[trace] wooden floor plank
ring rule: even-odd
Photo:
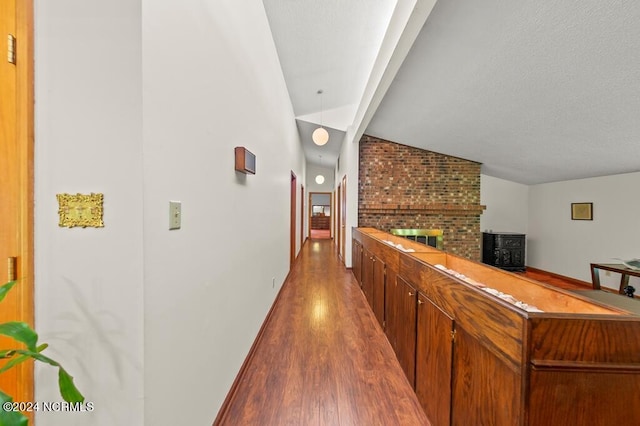
[[[259,339],[254,346],[253,355],[213,424],[222,425],[430,425],[385,336],[353,276],[339,261],[331,240],[309,240],[305,244],[275,304]]]

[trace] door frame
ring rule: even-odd
[[[347,178],[346,173],[342,179],[341,185],[342,187],[341,197],[340,204],[341,205],[340,212],[341,231],[340,248],[340,256],[343,262],[346,266],[346,252],[345,254],[346,246],[346,224],[347,220],[346,215],[346,203],[347,199],[346,190]]]
[[[296,211],[297,177],[293,171],[291,171],[291,175],[290,192],[291,196],[290,209],[290,268],[292,267],[296,257],[296,220],[297,216]]]
[[[304,244],[304,216],[305,208],[304,210],[305,190],[304,185],[301,185],[300,211],[300,246],[301,248]]]
[[[34,166],[34,55],[33,0],[15,0],[15,22],[13,31],[16,38],[15,91],[15,128],[16,156],[8,161],[15,161],[11,168],[16,171],[17,222],[16,230],[18,234],[16,251],[9,256],[17,255],[16,274],[19,282],[3,302],[3,310],[9,310],[14,317],[9,320],[22,321],[34,326]],[[11,395],[15,401],[34,401],[34,379],[33,362],[29,361],[15,366],[16,382]],[[3,273],[0,283],[4,284],[7,280],[4,274],[5,269],[1,269]],[[2,40],[6,40],[7,34],[1,34]],[[6,61],[6,54],[0,60]],[[5,265],[6,259],[0,259]]]
[[[335,241],[336,249],[339,253],[340,242],[342,237],[341,216],[340,218],[341,206],[341,183],[339,183],[335,192],[336,204],[336,217],[335,221],[336,225],[335,235],[336,235]]]
[[[330,214],[331,216],[329,221],[330,225],[330,238],[332,239],[334,235],[333,225],[334,223],[333,215],[335,214],[334,210],[333,193],[329,192],[317,191],[319,192],[308,192],[308,213],[307,217],[309,226],[308,227],[308,238],[312,237],[311,236],[311,228],[312,206],[312,196],[315,194],[328,195],[330,204]]]

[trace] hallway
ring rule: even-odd
[[[407,380],[384,333],[378,324],[351,272],[340,263],[332,240],[308,240],[305,244],[228,396],[219,413],[215,425],[392,425],[429,425],[413,390]]]

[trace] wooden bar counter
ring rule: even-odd
[[[352,273],[339,262],[332,240],[310,240],[305,243],[262,328],[215,421],[216,425],[430,425],[387,340]]]
[[[366,295],[368,288],[377,289],[369,301],[391,344],[430,421],[435,425],[549,426],[562,425],[617,426],[640,425],[640,317],[636,315],[524,277],[415,243],[369,228],[353,228],[353,272]]]

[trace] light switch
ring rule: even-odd
[[[169,229],[172,230],[181,228],[181,202],[175,201],[169,201],[170,206]]]

